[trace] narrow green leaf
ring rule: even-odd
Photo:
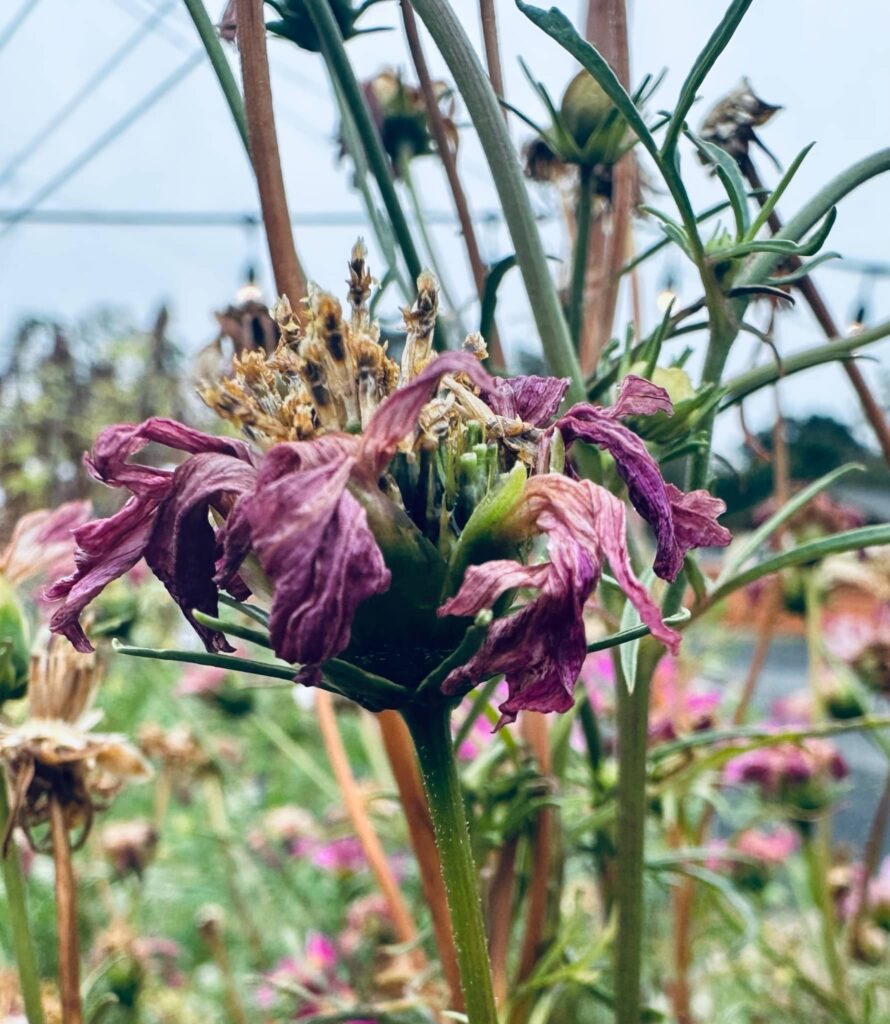
[[[787,274],[780,277],[769,277],[768,284],[772,286],[784,286],[792,284],[807,276],[819,265],[830,260],[842,258],[838,252],[829,251],[829,252],[822,253],[805,263],[803,263],[795,270]]]
[[[547,11],[521,0],[517,0],[517,5],[527,17],[571,54],[591,74],[624,117],[632,131],[655,159],[659,160],[658,147],[635,103],[602,55],[578,33],[570,19],[555,7]]]
[[[667,157],[675,150],[682,131],[685,119],[695,100],[699,89],[708,73],[730,40],[753,0],[733,0],[726,13],[699,55],[682,86],[676,107],[662,147],[662,153]]]
[[[479,332],[484,338],[488,337],[494,323],[499,287],[508,271],[517,265],[516,255],[510,255],[495,263],[489,270],[486,276],[482,300],[480,306],[480,317]]]
[[[250,603],[238,601],[226,594],[221,592],[218,598],[220,603],[241,613],[264,626],[268,626],[269,618],[269,613],[264,609]]]
[[[619,657],[622,670],[628,693],[632,694],[635,688],[637,675],[641,637],[636,637],[621,646]],[[630,600],[626,600],[620,622],[620,631],[625,632],[633,630],[641,625],[639,612]],[[654,571],[650,568],[641,576],[641,581],[646,588],[650,588],[655,578]]]
[[[744,240],[747,236],[750,219],[747,201],[747,188],[736,160],[720,146],[702,139],[690,131],[685,133],[706,160],[713,165],[726,191],[733,210],[736,223],[736,236],[739,241]]]
[[[116,640],[112,640],[112,647],[116,652],[126,655],[156,660],[205,665],[222,668],[234,672],[245,673],[286,680],[292,683],[299,668],[280,662],[272,663],[260,662],[224,654],[214,654],[181,649],[162,649],[144,648],[121,644]]]
[[[849,463],[822,476],[795,495],[782,508],[767,519],[739,548],[728,561],[717,581],[717,586],[721,585],[736,571],[745,565],[748,560],[755,555],[765,541],[786,522],[814,498],[832,486],[839,480],[851,473],[864,471],[865,467],[858,463]]]
[[[247,640],[270,650],[272,646],[268,633],[226,620],[204,614],[198,610],[194,610],[193,615],[196,621],[200,624],[228,636],[232,636]]]
[[[890,522],[877,525],[865,527],[839,533],[804,544],[768,559],[733,577],[714,589],[707,600],[693,610],[694,615],[699,615],[704,609],[712,606],[733,592],[765,576],[793,566],[819,561],[830,555],[863,548],[890,544]]]
[[[591,643],[587,647],[588,652],[596,652],[632,642],[640,639],[650,634],[650,630],[648,626],[640,624],[607,636]],[[682,611],[664,620],[665,625],[676,626],[687,622],[691,617],[691,612],[685,607]]]
[[[753,240],[761,229],[767,222],[774,209],[806,157],[816,143],[811,143],[803,148],[789,167],[776,187],[770,194],[750,228],[747,235],[747,240]]]

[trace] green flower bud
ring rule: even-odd
[[[10,699],[17,699],[25,695],[27,687],[30,648],[28,626],[24,611],[13,588],[4,577],[0,575],[0,703]]]
[[[589,72],[583,71],[574,77],[567,87],[562,100],[560,112],[564,125],[580,148],[584,148],[595,132],[602,128],[614,105],[606,94]]]

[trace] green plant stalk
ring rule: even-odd
[[[40,991],[40,981],[27,912],[26,891],[19,852],[15,842],[10,842],[8,855],[2,859],[7,912],[25,1012],[29,1024],[43,1024],[44,1019]],[[5,830],[10,811],[4,773],[0,769],[0,833]]]
[[[618,741],[618,782],[616,836],[616,868],[615,891],[617,902],[617,934],[615,946],[614,1024],[636,1024],[640,1023],[643,925],[644,848],[646,813],[646,766],[648,711],[651,671],[640,671],[633,692],[629,692],[616,656],[616,685]]]
[[[825,960],[831,982],[833,994],[843,1005],[847,1005],[848,1001],[844,968],[838,946],[835,913],[828,885],[828,878],[830,863],[822,830],[818,829],[805,836],[802,844],[811,895],[820,917],[820,932]]]
[[[226,56],[216,29],[207,13],[202,0],[183,0],[191,17],[217,78],[252,167],[243,99],[235,77]]]
[[[517,156],[510,139],[501,109],[490,82],[460,22],[449,3],[439,0],[413,0],[413,6],[431,34],[447,65],[461,94],[487,159],[516,254],[518,264],[549,368],[554,375],[570,377],[568,397],[571,402],[583,401],[585,397],[583,378],[568,328],[549,269]]]
[[[414,743],[433,822],[436,842],[440,855],[468,1020],[469,1024],[498,1024],[486,936],[478,890],[478,880],[471,847],[466,812],[454,756],[450,727],[450,706],[438,703],[404,711],[403,715]]]
[[[350,63],[339,27],[327,0],[307,0],[306,5],[320,41],[325,62],[351,114],[367,158],[369,167],[376,181],[394,233],[401,249],[410,278],[415,281],[423,269],[407,221],[396,192],[389,162],[363,92]]]
[[[580,348],[582,334],[584,313],[584,297],[589,245],[592,223],[593,201],[593,169],[585,164],[580,168],[576,214],[576,234],[573,257],[569,304],[569,328],[576,351]]]

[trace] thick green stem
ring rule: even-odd
[[[572,382],[568,392],[569,401],[583,401],[585,397],[582,374],[550,272],[518,159],[510,138],[498,100],[461,23],[450,4],[441,0],[413,0],[414,8],[427,27],[448,66],[463,99],[486,156],[513,243],[518,264],[549,368],[555,375],[569,377]]]
[[[216,30],[201,0],[183,0],[192,19],[217,78],[249,159],[250,153],[246,119],[242,96]]]
[[[327,0],[308,0],[306,5],[320,40],[324,59],[351,113],[371,171],[376,181],[394,233],[401,249],[410,278],[415,281],[422,271],[422,265],[394,186],[390,164],[364,94],[350,63],[339,27]]]
[[[630,693],[619,669],[616,682],[619,768],[616,834],[616,866],[617,934],[615,950],[615,983],[614,998],[615,1024],[639,1024],[641,1008],[641,980],[643,924],[644,848],[646,812],[646,756],[650,671],[639,671],[634,691]]]
[[[40,995],[40,981],[27,912],[25,885],[19,852],[15,842],[11,840],[7,854],[2,860],[7,912],[14,953],[19,974],[19,981],[28,1024],[43,1024],[44,1020]],[[4,833],[10,812],[8,801],[5,778],[0,770],[0,833]]]
[[[471,847],[465,807],[455,761],[450,730],[450,709],[445,705],[428,705],[403,713],[415,746],[433,821],[437,847],[439,851],[456,948],[468,1024],[497,1024],[498,1020],[485,931],[478,889],[478,880]]]
[[[591,167],[584,165],[580,169],[576,214],[576,231],[570,288],[569,309],[569,327],[576,350],[580,348],[584,315],[584,299],[589,243],[591,231],[593,202],[593,191],[592,186],[593,172]]]

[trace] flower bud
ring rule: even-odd
[[[29,650],[28,629],[24,611],[12,586],[0,574],[0,704],[6,700],[21,698],[26,693],[29,662]]]
[[[602,128],[614,105],[602,88],[588,71],[581,71],[572,80],[567,87],[562,100],[560,111],[564,124],[580,148],[584,148],[596,131]]]

